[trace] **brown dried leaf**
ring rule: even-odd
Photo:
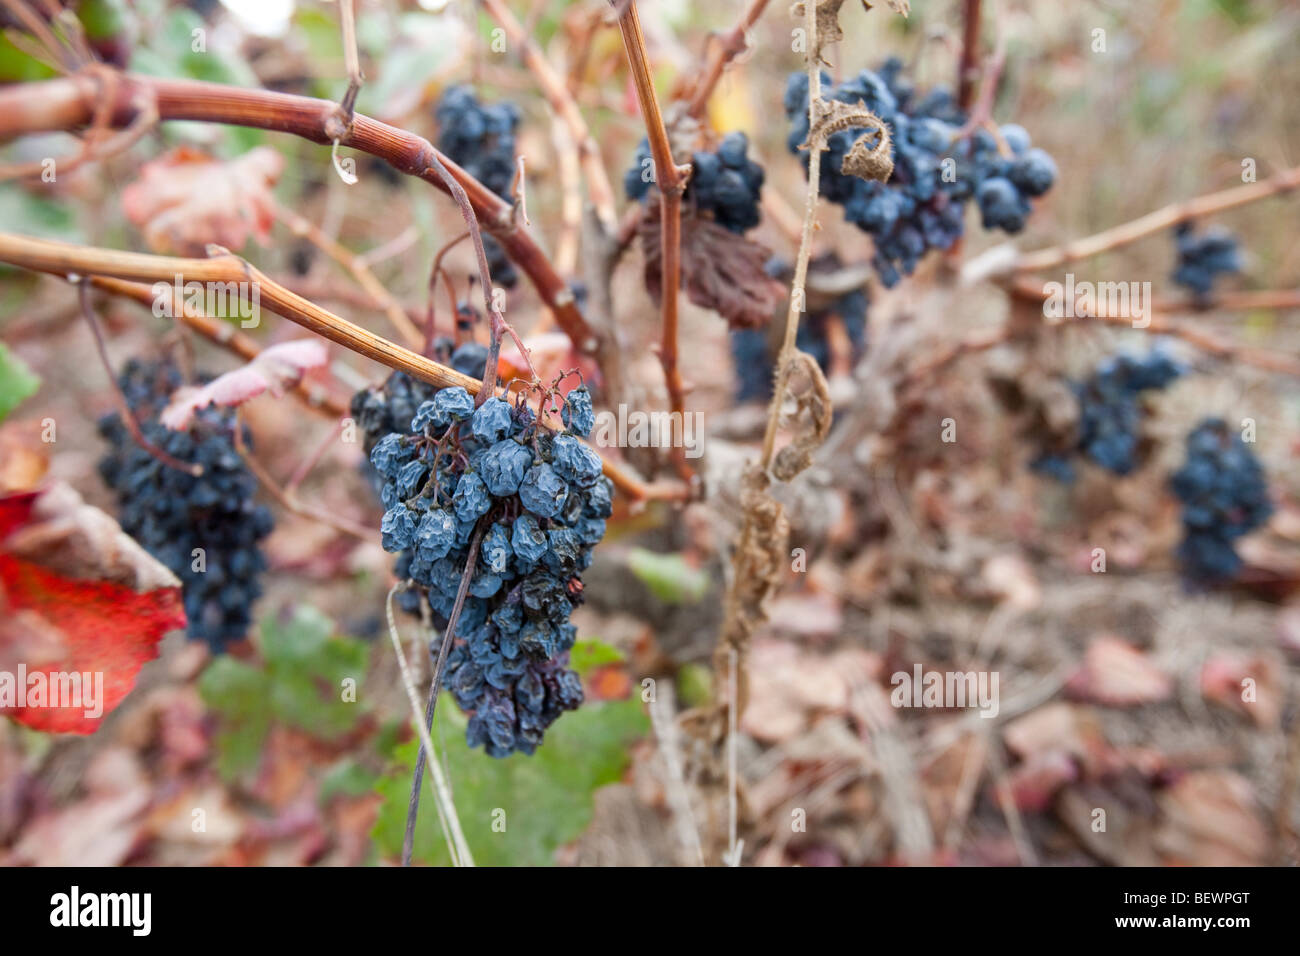
[[[1280,724],[1283,693],[1282,665],[1272,653],[1248,655],[1238,651],[1222,651],[1211,654],[1202,667],[1201,676],[1202,694],[1206,699],[1248,717],[1260,728],[1276,728]]]
[[[1270,836],[1261,814],[1252,785],[1247,779],[1231,771],[1216,770],[1189,773],[1158,797],[1159,806],[1164,818],[1155,835],[1156,847],[1166,861],[1177,865],[1236,866],[1264,865],[1270,862]]]
[[[808,354],[796,350],[792,358],[788,379],[787,394],[795,397],[796,409],[787,419],[786,425],[797,429],[794,438],[776,455],[771,468],[773,476],[787,483],[812,464],[812,454],[824,442],[832,423],[833,413],[828,384],[817,361]],[[805,386],[798,391],[794,387],[802,377]]]
[[[705,218],[682,216],[681,245],[682,281],[691,302],[716,312],[726,320],[731,328],[752,328],[767,324],[784,293],[784,286],[771,279],[763,269],[772,253],[766,247],[729,231]],[[659,304],[661,287],[661,250],[659,208],[653,203],[648,206],[639,228],[645,263],[644,277],[647,291],[654,302]]]
[[[1155,666],[1145,654],[1115,635],[1101,634],[1092,639],[1085,654],[1083,666],[1068,682],[1067,688],[1073,696],[1113,706],[1127,706],[1166,700],[1173,694],[1173,679]]]
[[[852,129],[866,130],[855,141],[841,164],[841,172],[847,175],[854,175],[865,180],[886,182],[893,173],[893,163],[890,133],[885,123],[868,109],[861,99],[856,105],[836,100],[821,100],[818,105],[817,116],[810,129],[809,135],[801,147],[824,149],[829,138],[837,132]]]

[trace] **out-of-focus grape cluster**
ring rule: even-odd
[[[260,578],[267,565],[259,543],[273,530],[271,511],[253,500],[257,482],[232,444],[236,421],[232,412],[212,407],[197,411],[189,428],[175,431],[157,421],[172,392],[183,383],[179,371],[169,363],[131,360],[119,375],[119,385],[147,441],[181,462],[203,466],[203,474],[197,477],[164,463],[137,444],[117,412],[100,419],[97,429],[112,448],[99,462],[99,473],[118,498],[120,523],[124,530],[180,579],[189,638],[205,641],[215,653],[222,651],[229,642],[244,639],[252,623],[252,606],[262,592]],[[241,436],[248,448],[252,443],[246,428]]]
[[[1193,583],[1206,584],[1232,578],[1243,564],[1233,545],[1236,539],[1261,526],[1272,512],[1265,475],[1259,461],[1238,433],[1232,430],[1221,419],[1205,419],[1186,438],[1187,462],[1170,478],[1171,488],[1182,503],[1183,540],[1177,550],[1185,575]]]

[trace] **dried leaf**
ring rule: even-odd
[[[213,404],[224,407],[237,406],[269,390],[278,397],[284,390],[297,384],[307,370],[325,365],[329,355],[320,341],[307,339],[282,343],[266,349],[246,365],[217,377],[203,387],[178,389],[160,416],[160,421],[168,427],[177,430],[187,428],[196,412]]]
[[[869,181],[888,181],[893,171],[892,145],[889,130],[886,124],[866,107],[863,101],[851,104],[836,100],[822,100],[818,102],[817,115],[801,148],[826,150],[828,138],[839,132],[852,129],[864,129],[863,133],[857,138],[841,163],[841,172]]]
[[[795,429],[795,436],[774,458],[771,470],[774,477],[783,482],[788,482],[811,465],[813,452],[824,442],[832,424],[833,414],[828,385],[819,365],[812,356],[796,350],[792,358],[786,393],[795,397],[796,409],[786,420],[786,425]],[[804,388],[795,389],[801,378]]]
[[[1271,839],[1261,814],[1252,785],[1244,777],[1229,771],[1201,771],[1188,774],[1159,796],[1158,803],[1164,818],[1155,835],[1156,847],[1169,864],[1219,866],[1247,866],[1267,864],[1270,860]]]
[[[772,253],[766,247],[731,232],[704,217],[684,216],[682,220],[681,255],[683,285],[691,302],[716,312],[726,320],[731,328],[753,328],[767,323],[784,294],[784,286],[771,279],[763,269]],[[661,252],[659,211],[657,204],[650,204],[639,228],[645,263],[644,275],[647,291],[656,305],[660,299],[661,281]]]
[[[271,191],[285,165],[282,155],[270,147],[260,146],[231,161],[218,161],[193,148],[180,147],[142,166],[139,178],[122,191],[123,210],[132,223],[142,230],[149,247],[157,252],[204,257],[208,243],[239,250],[251,236],[266,244],[273,219],[274,202]]]
[[[1154,665],[1146,655],[1117,636],[1104,634],[1092,639],[1085,654],[1083,667],[1068,681],[1067,688],[1074,696],[1113,706],[1127,706],[1166,700],[1173,694],[1173,679]]]

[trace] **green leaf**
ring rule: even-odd
[[[52,78],[59,74],[56,70],[44,63],[32,57],[12,44],[5,32],[0,31],[0,83],[22,82]]]
[[[676,687],[679,698],[685,707],[699,707],[708,704],[712,697],[712,672],[707,666],[697,663],[686,663],[677,672]]]
[[[350,759],[343,759],[334,764],[326,773],[322,779],[318,796],[319,803],[326,804],[335,796],[360,797],[373,791],[379,779],[379,774]]]
[[[265,663],[257,667],[225,656],[217,658],[202,676],[198,687],[206,704],[220,715],[221,728],[218,734],[219,770],[224,778],[230,779],[256,769],[265,739],[274,722],[296,727],[321,740],[334,739],[353,728],[365,709],[359,702],[343,700],[343,679],[356,680],[358,701],[368,662],[367,646],[357,639],[334,637],[334,623],[314,608],[301,605],[284,621],[272,616],[262,622],[259,641]]]
[[[498,760],[466,747],[463,736],[466,720],[448,695],[440,704],[433,738],[445,759],[454,802],[468,844],[477,865],[551,866],[557,849],[579,837],[592,820],[594,790],[620,779],[627,765],[629,745],[648,731],[648,720],[637,700],[593,703],[561,717],[546,734],[545,742],[532,757],[518,754]],[[398,763],[376,788],[384,800],[373,833],[381,852],[396,857],[401,853],[412,770],[419,740],[412,740],[397,750]],[[415,836],[414,859],[444,866],[450,862],[426,775]]]
[[[271,684],[269,677],[260,669],[228,656],[222,656],[211,662],[197,684],[203,701],[221,716],[221,727],[216,738],[218,754],[218,771],[222,778],[229,781],[257,767],[270,724],[271,714],[269,699]]]
[[[82,241],[82,234],[78,228],[72,205],[37,196],[20,189],[0,190],[0,223],[21,225],[23,234],[40,238],[77,242]]]
[[[663,554],[640,548],[632,548],[628,555],[626,563],[634,575],[642,581],[659,600],[672,604],[695,603],[702,599],[708,591],[710,583],[709,576],[705,571],[690,565],[680,553]]]
[[[14,408],[37,391],[41,380],[26,364],[23,360],[11,351],[5,343],[0,342],[0,421],[3,421]]]
[[[626,658],[622,652],[611,646],[595,640],[578,641],[570,652],[570,667],[580,675],[584,677],[592,670],[598,667],[622,661]]]
[[[123,0],[83,0],[77,11],[77,17],[85,29],[87,37],[91,39],[100,39],[115,36],[126,29],[126,22],[129,12]]]
[[[353,727],[362,710],[357,702],[343,699],[343,680],[350,679],[361,685],[367,668],[366,646],[355,639],[333,638],[333,622],[310,606],[299,606],[288,621],[266,619],[261,628],[262,648],[271,682],[271,711],[275,718],[323,739],[337,737]]]

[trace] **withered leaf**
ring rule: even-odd
[[[771,279],[763,270],[772,253],[766,247],[729,231],[708,219],[683,215],[681,233],[682,281],[691,302],[716,312],[726,320],[731,328],[753,328],[767,323],[784,292],[784,286]],[[639,229],[645,260],[645,283],[652,300],[659,303],[661,284],[661,250],[659,209],[653,202],[648,206]]]

